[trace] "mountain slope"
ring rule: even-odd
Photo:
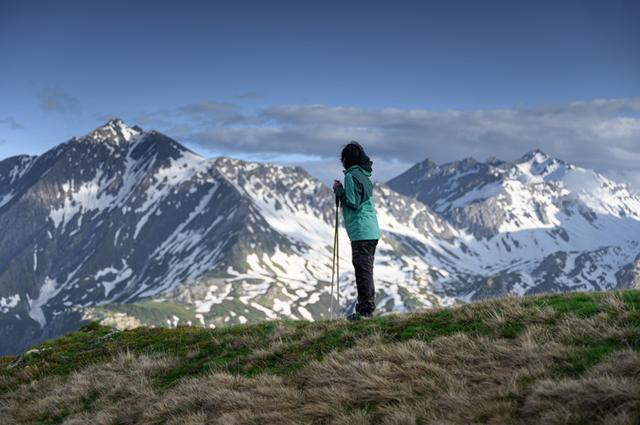
[[[603,290],[634,285],[629,275],[620,273],[621,269],[629,269],[640,251],[640,197],[623,184],[616,183],[599,174],[553,158],[539,151],[533,151],[513,163],[491,160],[483,164],[471,159],[439,166],[428,160],[418,164],[388,183],[391,188],[430,205],[461,232],[471,236],[468,247],[483,259],[484,267],[480,277],[461,287],[457,285],[438,288],[450,296],[467,299],[508,294],[574,290]]]
[[[155,300],[176,305],[168,310],[167,322],[177,324],[181,317],[170,311],[188,311],[187,319],[208,326],[281,317],[312,319],[326,317],[329,303],[334,204],[331,190],[299,168],[252,163],[226,158],[204,159],[158,132],[127,127],[121,120],[113,120],[85,136],[68,141],[37,158],[26,157],[12,158],[0,163],[1,178],[8,183],[0,214],[0,226],[9,230],[0,236],[0,341],[0,352],[14,351],[78,326],[82,319],[110,314],[108,306]],[[430,288],[448,272],[446,268],[455,262],[455,230],[421,204],[392,193],[387,187],[375,189],[380,200],[381,226],[390,230],[380,245],[377,272],[381,310],[403,310],[452,302],[446,297],[436,297]],[[341,230],[342,288],[353,280],[347,237]],[[344,295],[354,299],[354,288],[350,285]]]
[[[208,327],[281,318],[316,320],[329,316],[334,207],[332,190],[300,168],[248,162],[229,158],[204,159],[167,136],[112,120],[85,136],[69,140],[38,157],[20,156],[0,162],[0,228],[7,230],[0,234],[0,353],[14,353],[33,344],[76,328],[85,320],[98,320],[125,328],[142,324],[175,326],[186,323]],[[577,290],[604,290],[637,286],[640,251],[640,199],[625,186],[536,151],[511,164],[494,160],[483,164],[471,159],[440,166],[426,160],[387,184],[375,183],[374,197],[382,234],[376,255],[375,276],[379,311],[411,311],[496,296]],[[348,237],[340,229],[341,313],[350,311],[356,296]]]

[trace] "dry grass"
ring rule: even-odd
[[[334,331],[330,322],[301,331],[280,325],[256,348],[256,336],[242,335],[234,339],[235,349],[253,346],[236,373],[215,370],[194,375],[190,373],[167,387],[164,378],[186,361],[174,354],[154,355],[124,352],[106,361],[63,375],[30,376],[29,364],[13,377],[15,389],[0,394],[0,416],[2,424],[281,424],[377,424],[390,425],[429,424],[637,424],[640,420],[640,324],[636,306],[624,301],[619,294],[606,294],[595,301],[596,309],[584,299],[562,315],[556,313],[567,306],[511,299],[468,306],[454,311],[457,319],[474,326],[434,338],[391,338],[382,328],[362,336],[354,328],[346,338],[354,344],[328,352],[300,368],[275,375],[266,371],[250,376],[255,364],[320,340],[326,333]],[[198,359],[204,351],[191,347],[183,356]],[[412,325],[418,316],[410,315],[403,319]]]
[[[153,398],[156,392],[150,382],[155,374],[171,367],[172,362],[165,358],[151,358],[147,356],[124,353],[107,363],[85,368],[66,377],[52,376],[21,385],[7,397],[0,396],[0,417],[12,419],[7,423],[34,423],[51,422],[56,423],[58,419],[66,418],[65,423],[70,424],[93,423],[99,424],[116,423],[111,418],[121,417],[122,412],[133,412],[144,408],[144,402]],[[133,414],[127,422],[134,423],[136,418]]]

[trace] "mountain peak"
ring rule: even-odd
[[[117,117],[114,117],[107,121],[108,122],[104,125],[107,126],[125,126],[126,128],[126,125],[122,119]]]
[[[521,158],[520,162],[528,162],[533,160],[538,163],[542,163],[552,158],[552,157],[540,149],[536,148],[528,152]]]
[[[426,159],[415,165],[421,170],[428,170],[433,169],[438,167],[438,164],[433,161],[432,159],[428,158],[426,158]]]
[[[143,133],[143,130],[137,126],[129,127],[121,118],[112,118],[103,125],[97,128],[82,139],[91,139],[98,142],[109,142],[117,144],[128,142],[133,137]]]

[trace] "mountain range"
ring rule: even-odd
[[[0,355],[17,352],[39,342],[77,328],[88,319],[120,327],[193,325],[213,327],[277,318],[312,320],[327,318],[330,299],[334,206],[332,191],[301,168],[250,162],[224,157],[206,159],[168,137],[115,119],[84,136],[72,139],[39,156],[17,156],[0,161]],[[410,311],[507,295],[640,287],[640,196],[627,185],[535,150],[512,162],[467,159],[439,165],[427,159],[386,183],[375,184],[374,197],[382,234],[376,257],[377,301],[380,311]],[[343,313],[350,310],[355,295],[348,237],[340,230],[341,302]]]

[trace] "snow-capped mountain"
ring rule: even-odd
[[[37,157],[21,156],[0,161],[0,311],[0,354],[15,352],[35,342],[61,334],[89,317],[124,326],[143,324],[174,326],[183,322],[212,326],[281,317],[316,319],[329,317],[334,202],[331,190],[300,168],[248,162],[227,158],[205,159],[160,133],[127,126],[120,120],[113,120],[85,136],[68,141]],[[376,257],[377,302],[383,311],[405,311],[512,293],[602,289],[638,285],[640,199],[625,187],[597,174],[534,152],[513,163],[464,161],[439,166],[426,160],[386,184],[376,184],[374,198],[383,235]],[[355,295],[348,237],[340,230],[342,309],[348,309]]]
[[[471,299],[501,294],[575,290],[603,290],[631,285],[632,279],[621,270],[630,270],[640,251],[640,197],[626,185],[614,182],[595,172],[556,159],[536,150],[511,163],[493,160],[481,163],[472,159],[440,165],[427,160],[388,182],[391,188],[429,205],[469,239],[468,248],[484,260],[478,281],[470,280],[464,285],[445,285],[435,289],[460,299]]]
[[[0,162],[0,229],[0,311],[0,352],[12,351],[75,327],[81,318],[97,314],[109,306],[164,299],[162,320],[178,321],[183,313],[206,326],[276,317],[308,319],[327,317],[330,291],[334,203],[331,190],[299,168],[253,163],[226,158],[204,159],[160,133],[127,126],[120,120],[113,120],[84,137],[75,138],[38,157],[16,157]],[[445,264],[455,256],[454,230],[422,204],[380,187],[378,194],[389,193],[389,207],[381,212],[382,225],[391,228],[390,237],[381,243],[378,272],[381,304],[387,310],[437,305],[440,301],[430,288],[435,281],[428,273],[446,274]],[[341,232],[342,286],[352,281],[348,238]],[[409,276],[415,276],[402,293],[395,287]],[[446,240],[429,237],[431,230]],[[412,254],[397,256],[399,248]],[[427,264],[423,258],[434,258],[433,264]],[[397,208],[399,202],[408,208]]]

